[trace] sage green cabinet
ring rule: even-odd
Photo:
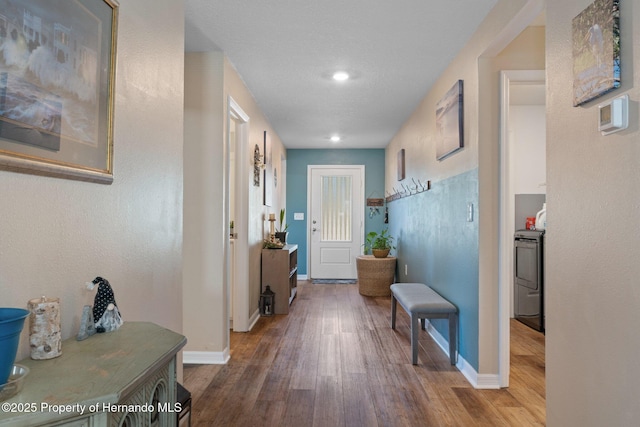
[[[122,426],[175,426],[179,407],[176,403],[176,354],[186,343],[186,337],[149,322],[126,322],[117,331],[94,335],[83,341],[77,341],[73,338],[63,341],[61,357],[48,360],[37,360],[25,359],[16,363],[29,367],[30,373],[26,378],[21,392],[5,402],[0,415],[0,426]]]

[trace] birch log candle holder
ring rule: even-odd
[[[28,302],[30,326],[30,340],[31,358],[37,360],[51,359],[62,355],[61,342],[61,334],[60,307],[58,298],[48,298],[44,297],[33,299]]]

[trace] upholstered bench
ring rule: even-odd
[[[456,307],[428,286],[421,283],[396,283],[391,285],[391,328],[395,330],[397,301],[411,317],[411,338],[412,362],[415,366],[418,362],[418,337],[419,329],[425,329],[425,319],[438,318],[444,318],[448,319],[449,327],[449,350],[450,360],[452,365],[456,365],[457,339],[457,331],[458,315]]]

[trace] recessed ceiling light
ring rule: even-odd
[[[336,143],[340,141],[341,140],[340,136],[335,135],[330,138],[332,142]]]
[[[333,74],[333,79],[337,81],[344,81],[348,79],[349,79],[349,75],[347,72],[341,71],[339,71]]]

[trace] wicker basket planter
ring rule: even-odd
[[[390,296],[390,285],[394,283],[396,264],[396,257],[377,258],[371,255],[364,255],[356,257],[356,262],[358,279],[359,293],[366,296]]]

